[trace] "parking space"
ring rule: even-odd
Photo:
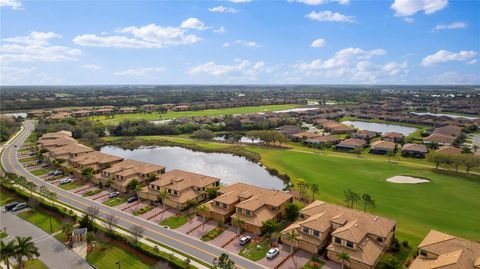
[[[228,242],[237,236],[237,232],[235,227],[233,227],[229,226],[228,229],[219,235],[214,239],[208,242],[216,246],[221,247]]]
[[[176,229],[178,231],[186,234],[189,231],[195,227],[202,223],[202,218],[198,216],[195,216],[188,222],[182,226]]]
[[[95,188],[95,185],[91,183],[86,183],[86,184],[77,188],[71,189],[70,191],[79,195],[81,195],[85,192],[91,189]]]
[[[90,196],[89,198],[97,202],[102,203],[106,200],[109,199],[109,194],[110,192],[106,190],[103,190],[97,194]]]
[[[266,257],[263,258],[259,261],[258,262],[263,265],[269,268],[274,268],[279,264],[289,255],[290,247],[289,247],[282,245],[279,247],[280,251],[279,254],[275,257],[271,259],[267,259]],[[294,267],[297,268],[299,267]]]
[[[123,211],[131,214],[135,211],[141,208],[148,206],[150,203],[147,201],[141,201],[137,203],[132,205],[132,206],[125,210]]]
[[[150,221],[154,222],[155,223],[159,223],[163,220],[168,218],[179,214],[179,212],[174,209],[168,208],[170,209],[168,209],[162,213],[150,219]]]
[[[294,255],[283,263],[279,268],[282,269],[292,269],[301,268],[309,261],[312,256],[313,255],[303,250],[298,250]],[[289,251],[289,247],[287,247],[288,252]]]
[[[209,220],[211,221],[207,221],[204,225],[202,225],[190,233],[189,235],[196,238],[200,239],[204,234],[213,229],[217,226],[216,221],[212,220]]]
[[[252,237],[252,238],[256,237],[251,233],[242,233],[239,238],[235,239],[231,242],[225,246],[223,248],[231,252],[235,253],[239,253],[240,251],[244,246],[240,245],[240,238],[247,235]]]
[[[164,211],[164,208],[162,206],[158,206],[157,204],[157,206],[153,208],[153,209],[149,211],[144,214],[140,215],[141,218],[147,220],[149,220],[160,214]]]

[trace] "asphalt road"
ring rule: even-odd
[[[0,227],[3,231],[4,226],[9,236],[7,238],[3,238],[2,241],[7,241],[11,240],[16,236],[26,237],[27,236],[31,236],[39,250],[40,255],[39,258],[44,264],[53,269],[58,268],[85,269],[91,269],[92,267],[82,258],[70,249],[50,235],[32,224],[18,217],[10,212],[2,211],[0,214],[1,220]]]
[[[223,253],[227,253],[234,262],[238,268],[253,269],[266,267],[249,260],[237,254],[229,252],[221,248],[204,242],[200,240],[172,230],[164,228],[154,223],[142,219],[121,211],[79,196],[55,186],[38,178],[22,167],[17,158],[17,148],[13,145],[21,146],[32,132],[34,127],[31,121],[25,121],[24,128],[21,132],[10,144],[5,147],[1,160],[3,166],[6,171],[22,175],[39,186],[46,186],[48,189],[57,193],[58,200],[75,208],[85,211],[89,206],[94,206],[99,208],[101,217],[107,215],[115,215],[118,219],[118,225],[126,229],[130,230],[133,225],[139,225],[145,228],[144,236],[176,249],[179,251],[199,259],[211,265],[214,258],[219,256]]]

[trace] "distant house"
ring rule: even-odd
[[[146,104],[141,106],[141,110],[147,112],[153,112],[157,109],[157,105],[153,104]]]
[[[337,150],[344,151],[352,151],[356,149],[362,149],[367,145],[367,141],[362,139],[350,138],[345,140],[344,140],[335,146],[336,151]]]
[[[114,112],[112,108],[101,108],[94,111],[94,113],[98,115],[108,115],[113,113]]]
[[[291,136],[293,140],[297,140],[298,141],[303,140],[310,139],[321,136],[320,134],[312,132],[302,132],[294,134]]]
[[[72,116],[77,117],[84,117],[92,115],[92,110],[88,109],[80,109],[82,110],[78,110],[71,112]]]
[[[388,132],[383,134],[383,140],[386,141],[397,143],[402,143],[404,138],[404,135],[400,133],[394,132]]]
[[[285,244],[301,249],[313,254],[319,254],[326,246],[328,258],[339,263],[342,262],[337,258],[339,253],[346,252],[350,257],[348,262],[349,268],[356,269],[374,269],[381,256],[387,251],[395,235],[396,222],[393,220],[373,215],[368,213],[317,200],[300,210],[300,219],[289,226],[281,232],[281,241]],[[293,241],[289,240],[288,235],[293,230],[297,235],[297,239]]]
[[[52,148],[46,153],[47,158],[51,163],[55,160],[62,160],[67,161],[74,158],[87,153],[94,151],[92,148],[85,146],[81,144],[73,143],[63,146]]]
[[[203,201],[207,196],[206,190],[210,188],[214,188],[219,186],[220,180],[219,178],[212,177],[180,170],[174,170],[158,176],[157,181],[150,182],[148,186],[143,187],[139,194],[139,197],[145,199],[152,201],[159,201],[158,197],[161,191],[166,191],[167,195],[165,200],[165,204],[171,207],[182,210],[188,206],[190,202],[195,202],[197,203]]]
[[[230,219],[239,218],[243,221],[242,228],[249,232],[258,234],[262,232],[264,222],[270,219],[279,219],[284,213],[285,205],[293,200],[292,195],[285,192],[267,189],[243,183],[237,183],[224,187],[219,190],[219,196],[212,200],[206,203],[208,210],[204,213],[206,217],[223,222],[228,222]]]
[[[377,140],[379,141],[375,141],[371,144],[371,148],[370,153],[375,154],[379,154],[384,155],[389,153],[390,152],[394,152],[396,147],[396,146],[394,142],[386,141]]]
[[[326,129],[324,130],[333,134],[345,134],[354,133],[355,129],[349,126],[344,125],[334,121],[325,119],[319,119],[315,121],[316,124]]]
[[[480,268],[480,244],[476,242],[443,233],[435,230],[431,230],[419,245],[418,248],[418,254],[409,267],[409,269],[443,268],[462,269],[476,269]]]
[[[186,111],[190,110],[190,106],[186,105],[177,105],[179,106],[175,106],[171,108],[171,110],[176,112],[181,111]]]
[[[460,154],[462,153],[462,149],[456,147],[448,146],[441,146],[436,152],[445,154],[449,155],[453,155]]]
[[[401,153],[403,157],[410,157],[423,158],[428,152],[428,150],[426,146],[422,144],[406,143],[408,144],[403,145]]]
[[[453,145],[456,139],[456,137],[445,134],[437,133],[432,133],[432,134],[425,138],[424,139],[424,144],[436,144],[440,145],[449,146]]]
[[[340,140],[336,137],[328,135],[324,135],[322,136],[318,136],[304,140],[304,144],[317,145],[324,146],[324,145],[328,146],[330,145],[337,144],[339,141]]]
[[[96,151],[91,151],[93,152],[86,153],[69,160],[68,161],[69,166],[74,167],[74,174],[81,178],[83,169],[88,167],[92,168],[95,174],[104,169],[116,163],[121,162],[123,158],[104,153]]]
[[[452,136],[456,138],[457,137],[461,134],[461,132],[462,128],[458,126],[454,125],[446,125],[446,126],[435,128],[433,132],[434,133],[446,135]]]
[[[352,134],[352,138],[356,138],[360,139],[369,140],[377,136],[379,133],[374,131],[364,130],[360,130]]]
[[[300,127],[296,125],[286,125],[276,128],[277,131],[289,137],[290,137],[296,134],[303,132],[303,129]]]
[[[136,112],[137,108],[135,107],[123,107],[119,109],[118,112],[118,113],[123,114],[127,114]]]

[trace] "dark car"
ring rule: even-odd
[[[12,202],[11,202],[7,204],[4,206],[5,210],[9,211],[13,209],[16,205],[20,203],[21,202],[14,201]]]
[[[12,209],[13,212],[26,208],[27,208],[27,204],[25,203],[20,203],[18,204],[14,207]]]
[[[138,196],[134,195],[136,196],[132,196],[127,199],[127,203],[131,203],[138,200]]]
[[[49,174],[50,175],[56,176],[64,174],[62,173],[64,172],[57,170],[52,170],[54,171],[50,171]]]

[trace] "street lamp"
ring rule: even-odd
[[[121,265],[120,261],[117,261],[116,264],[118,265],[118,269],[122,268],[121,267]]]

